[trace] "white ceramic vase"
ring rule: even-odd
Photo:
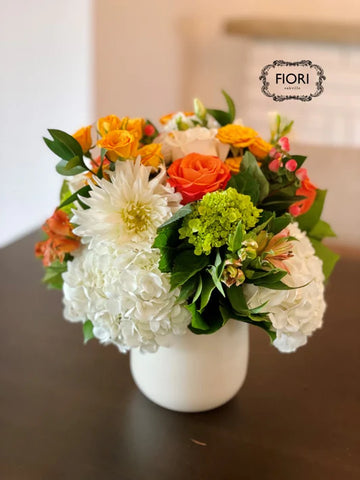
[[[161,346],[156,353],[143,353],[136,349],[132,349],[130,353],[130,366],[132,375],[136,384],[143,394],[157,404],[168,409],[183,412],[200,412],[216,408],[228,402],[239,390],[244,382],[247,370],[249,345],[248,330],[248,324],[234,320],[229,320],[226,325],[216,332],[209,335],[196,335],[189,331],[183,336],[172,336],[167,347]]]

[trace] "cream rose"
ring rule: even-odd
[[[215,156],[219,157],[223,162],[226,158],[229,150],[229,146],[220,142],[216,137],[217,129],[201,127],[197,127],[182,131],[173,131],[169,133],[162,133],[156,140],[157,143],[162,143],[162,153],[167,163],[170,163],[191,153],[198,153],[204,155]]]

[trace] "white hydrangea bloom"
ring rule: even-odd
[[[101,243],[111,243],[118,246],[131,242],[137,245],[152,246],[158,227],[172,216],[180,208],[181,195],[165,182],[165,169],[149,181],[151,167],[142,166],[139,158],[136,162],[130,161],[117,161],[115,165],[115,171],[110,173],[111,182],[105,179],[94,178],[96,183],[90,183],[91,189],[89,198],[82,198],[82,202],[91,208],[83,209],[79,206],[73,212],[72,223],[79,225],[74,229],[74,233],[82,238],[83,243],[89,243],[89,249]]]
[[[230,148],[228,144],[221,143],[216,137],[218,130],[215,128],[208,128],[197,126],[197,127],[182,131],[173,131],[169,133],[162,133],[155,141],[162,144],[162,153],[167,163],[172,162],[186,155],[194,152],[205,155],[217,156],[223,161],[226,159]]]
[[[293,241],[293,252],[294,256],[285,261],[290,273],[283,278],[283,282],[291,287],[306,286],[292,290],[274,290],[262,287],[258,287],[248,284],[244,285],[244,291],[249,307],[254,308],[268,301],[264,308],[269,314],[270,319],[276,331],[277,336],[273,344],[282,352],[292,352],[307,342],[307,338],[317,329],[321,327],[326,305],[324,298],[324,276],[322,270],[322,261],[316,256],[310,241],[304,232],[299,229],[298,224],[289,224],[290,235],[296,237],[298,241]]]
[[[133,347],[139,347],[144,351],[155,352],[168,334],[181,335],[186,333],[190,318],[190,314],[183,304],[176,303],[180,289],[170,290],[170,275],[160,272],[158,265],[160,255],[157,249],[137,250],[128,245],[117,250],[109,245],[102,245],[91,250],[85,247],[75,257],[73,261],[68,263],[68,271],[63,274],[64,284],[64,317],[71,322],[84,322],[88,319],[94,324],[93,333],[103,344],[114,344],[123,352]]]

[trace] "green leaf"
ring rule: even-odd
[[[76,156],[72,158],[66,163],[65,170],[70,170],[78,166],[81,166],[83,169],[84,172],[86,169],[82,167],[82,163],[81,159],[77,156]]]
[[[261,201],[268,196],[269,192],[269,183],[258,165],[255,156],[248,151],[247,151],[244,156],[240,166],[240,172],[246,172],[250,173],[252,177],[256,180],[259,186],[259,200]]]
[[[59,260],[55,260],[50,266],[45,267],[45,274],[42,280],[42,282],[46,284],[48,288],[53,289],[62,289],[63,284],[62,273],[67,272],[67,262],[60,262]]]
[[[313,238],[321,241],[323,238],[328,237],[336,237],[336,235],[329,224],[326,222],[320,219],[314,226],[309,233],[309,236]]]
[[[202,291],[202,278],[200,274],[199,276],[197,289],[193,298],[193,303],[195,303],[200,296]]]
[[[206,272],[204,272],[202,280],[202,288],[200,302],[200,307],[199,312],[202,313],[205,308],[208,304],[212,293],[215,288],[215,285],[213,281],[211,276]]]
[[[322,262],[322,266],[324,275],[327,281],[332,272],[336,264],[340,257],[340,256],[331,250],[326,246],[318,240],[313,238],[309,238],[315,250],[315,254],[319,257]]]
[[[270,226],[271,232],[275,235],[281,231],[289,225],[292,219],[291,215],[288,213],[286,213],[282,215],[274,218],[273,219],[271,223],[271,228]]]
[[[72,157],[77,156],[82,159],[83,155],[82,148],[78,141],[72,136],[63,131],[55,129],[50,129],[48,130],[50,134],[54,139],[56,141],[64,146],[73,153]]]
[[[221,110],[215,109],[211,109],[207,108],[207,112],[222,126],[224,126],[230,123],[232,123],[230,114]]]
[[[244,171],[246,172],[240,172],[232,176],[227,184],[226,188],[235,188],[239,193],[250,196],[252,201],[255,205],[258,203],[260,195],[260,185],[252,175],[250,172]]]
[[[228,108],[228,112],[230,120],[229,124],[230,123],[232,123],[234,121],[236,113],[236,110],[234,102],[231,97],[227,94],[225,90],[222,90],[221,92],[225,98]]]
[[[181,290],[180,294],[177,298],[176,303],[180,303],[187,300],[195,291],[199,280],[199,273],[191,278],[181,286]]]
[[[81,188],[62,202],[58,208],[61,209],[65,206],[70,204],[77,200],[79,201],[78,196],[87,197],[87,199],[90,195],[89,193],[91,189],[92,188],[88,185],[85,186]]]
[[[172,224],[172,223],[176,222],[186,216],[192,212],[192,208],[191,203],[188,203],[177,211],[172,217],[159,227],[158,228],[158,232],[165,227]]]
[[[65,160],[70,160],[74,156],[72,151],[60,142],[51,140],[44,137],[43,138],[43,139],[46,144],[51,151],[61,158]]]
[[[171,288],[173,289],[183,284],[190,278],[207,266],[209,261],[209,257],[205,255],[198,256],[194,254],[192,250],[184,250],[179,253],[175,258],[170,282],[171,284]]]
[[[230,252],[235,252],[240,249],[242,244],[243,238],[243,233],[242,221],[240,220],[237,226],[235,231],[231,236],[229,240],[229,248],[228,248]]]
[[[64,201],[69,197],[71,196],[71,193],[68,182],[67,180],[64,180],[60,191],[60,204]],[[61,208],[62,212],[63,210],[70,218],[72,215],[72,209],[76,207],[74,203],[70,203]]]
[[[291,158],[295,160],[297,163],[297,168],[300,168],[303,164],[307,158],[306,156],[298,155],[292,155]]]
[[[66,176],[71,176],[76,175],[85,171],[87,169],[80,165],[77,165],[72,168],[68,169],[67,167],[68,163],[66,160],[62,160],[56,164],[56,171],[60,174]]]
[[[91,321],[89,320],[87,320],[83,325],[83,330],[84,344],[85,344],[94,337],[93,330],[93,325]]]
[[[327,191],[318,189],[316,195],[315,201],[309,211],[304,214],[297,217],[296,220],[298,223],[301,230],[309,232],[313,229],[320,219],[324,204],[325,199],[326,197]]]
[[[264,277],[256,278],[251,279],[251,283],[252,283],[257,286],[260,286],[269,288],[273,288],[272,284],[276,284],[282,280],[287,273],[287,272],[281,270],[281,271],[277,270],[273,270],[269,272],[269,274]]]
[[[191,326],[195,329],[204,331],[209,330],[209,326],[204,320],[199,312],[197,311],[195,303],[191,303],[193,304],[187,305],[186,306],[187,310],[192,314]]]
[[[159,269],[163,272],[171,272],[175,257],[179,252],[179,248],[180,243],[178,230],[180,227],[181,219],[176,220],[178,221],[169,224],[158,229],[158,234],[154,241],[153,246],[154,248],[158,248],[160,250],[161,256],[159,263]]]
[[[248,315],[250,312],[244,295],[242,286],[236,286],[234,285],[226,289],[226,295],[234,311],[238,313],[239,314],[243,314]]]

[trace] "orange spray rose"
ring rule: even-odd
[[[196,153],[190,153],[184,157],[174,161],[168,170],[169,177],[168,181],[176,190],[182,194],[183,198],[182,204],[185,204],[202,198],[206,193],[215,191],[224,188],[229,180],[231,175],[228,166],[221,161],[219,157],[213,156],[203,155]]]

